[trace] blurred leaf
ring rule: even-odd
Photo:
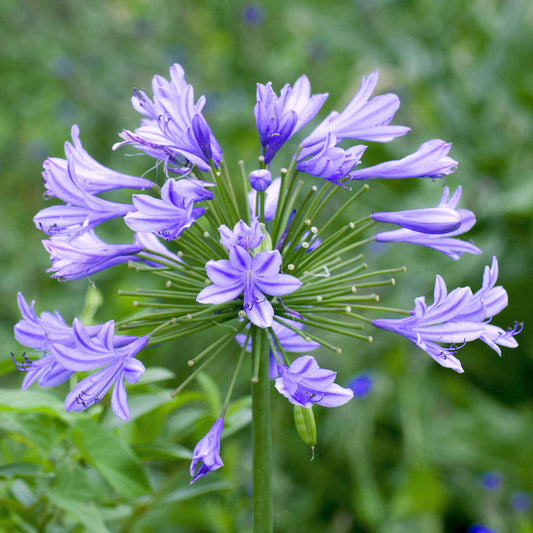
[[[87,532],[102,533],[108,533],[109,531],[105,524],[102,516],[98,508],[92,502],[82,501],[68,497],[52,489],[46,494],[52,503],[75,519],[76,523],[82,524]]]
[[[17,501],[26,508],[30,507],[36,503],[37,498],[29,486],[26,482],[20,479],[16,479],[11,486],[10,489],[11,492]]]
[[[176,375],[175,373],[168,369],[163,367],[149,367],[141,377],[137,384],[141,385],[174,379]]]
[[[197,380],[204,394],[205,401],[209,403],[213,416],[218,416],[221,409],[221,395],[219,387],[217,383],[208,373],[204,372],[200,372],[196,377],[196,381]]]
[[[118,493],[127,497],[136,497],[150,492],[150,486],[143,468],[129,445],[113,433],[102,428],[95,422],[91,420],[79,420],[71,430],[71,436],[73,441],[87,461],[92,464]]]
[[[160,444],[153,444],[151,445],[137,445],[133,446],[133,449],[139,458],[144,461],[149,460],[192,460],[192,450],[180,445]]]
[[[8,479],[23,477],[34,478],[52,478],[56,475],[52,472],[43,472],[42,466],[31,463],[24,463],[13,463],[6,465],[0,465],[0,478],[4,477]]]
[[[34,390],[29,389],[22,391],[16,390],[0,389],[0,410],[10,410],[23,412],[26,411],[36,411],[55,416],[66,422],[71,423],[77,419],[77,416],[65,411],[64,404],[61,400],[51,393],[46,392],[38,389]]]
[[[182,502],[203,495],[213,492],[232,489],[233,485],[228,482],[222,481],[220,482],[213,482],[205,484],[190,485],[176,490],[166,495],[157,501],[157,505]]]

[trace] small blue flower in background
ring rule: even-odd
[[[198,442],[193,451],[193,456],[190,468],[190,474],[193,478],[189,483],[191,484],[213,471],[223,466],[223,463],[220,456],[220,440],[224,425],[224,418],[218,418],[206,435]],[[198,462],[200,465],[197,471]]]
[[[482,488],[488,491],[492,491],[497,489],[501,487],[502,481],[502,476],[500,472],[494,471],[489,471],[491,472],[486,472],[480,475],[479,480],[480,484]]]
[[[362,398],[368,395],[371,391],[374,385],[374,379],[367,373],[361,372],[349,380],[347,387],[353,391],[355,398]]]
[[[511,505],[515,510],[520,511],[526,511],[531,508],[532,501],[532,497],[530,493],[523,491],[517,491],[511,495]]]
[[[251,26],[256,26],[261,25],[265,18],[265,9],[261,3],[256,2],[248,5],[244,8],[242,14],[245,21]]]
[[[467,533],[498,533],[496,530],[490,529],[480,524],[475,524],[471,526],[470,527]]]

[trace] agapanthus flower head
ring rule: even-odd
[[[243,308],[249,320],[254,324],[262,328],[272,327],[274,311],[272,305],[265,295],[280,296],[288,294],[296,290],[302,283],[294,276],[280,273],[281,261],[281,255],[277,250],[260,252],[253,256],[241,246],[234,245],[229,253],[229,260],[207,261],[206,270],[208,276],[213,283],[209,285],[198,294],[196,301],[200,303],[211,304],[218,304],[231,301],[244,293],[244,299]]]
[[[475,223],[475,216],[471,211],[463,209],[456,209],[458,203],[461,196],[461,187],[459,186],[450,199],[448,186],[444,188],[441,200],[436,208],[403,211],[399,212],[386,212],[375,213],[371,216],[376,221],[399,225],[401,229],[378,233],[374,236],[377,242],[399,242],[415,244],[435,249],[456,260],[464,253],[480,254],[481,250],[471,243],[452,238],[470,230]]]
[[[133,195],[133,205],[135,209],[127,214],[124,218],[125,223],[134,231],[139,232],[156,234],[167,240],[174,240],[186,229],[190,227],[196,220],[204,214],[205,210],[200,207],[194,207],[195,202],[213,198],[213,194],[205,187],[206,182],[202,182],[198,180],[184,179],[178,180],[168,179],[161,189],[161,200],[147,195]]]
[[[314,403],[327,407],[336,407],[347,403],[353,396],[353,390],[342,387],[334,383],[336,372],[320,368],[313,356],[305,355],[293,361],[289,367],[283,364],[278,365],[279,376],[275,382],[276,389],[294,405],[299,405],[305,408],[311,407]]]
[[[424,297],[415,298],[415,307],[411,312],[411,316],[399,319],[378,319],[373,321],[374,326],[403,335],[429,354],[438,363],[459,372],[463,372],[461,364],[454,355],[459,346],[476,339],[482,340],[501,355],[500,345],[511,348],[517,347],[517,343],[514,337],[521,329],[517,326],[506,331],[489,323],[490,319],[507,305],[507,295],[502,287],[494,287],[497,270],[497,259],[493,258],[492,269],[486,268],[483,287],[474,295],[469,287],[456,288],[448,294],[444,280],[437,275],[435,284],[433,305],[426,305]],[[451,347],[445,348],[437,343],[451,343]]]
[[[220,440],[224,425],[224,418],[218,418],[205,436],[198,442],[193,451],[192,461],[190,467],[190,474],[192,477],[190,484],[203,477],[209,473],[223,466],[223,463],[220,456]],[[197,469],[198,462],[201,466]]]
[[[136,91],[132,99],[132,106],[147,118],[141,119],[141,126],[134,131],[124,130],[120,135],[125,141],[116,144],[114,148],[127,144],[132,144],[149,155],[164,161],[169,170],[179,173],[187,173],[194,164],[202,171],[209,170],[211,160],[217,167],[222,155],[220,147],[201,112],[205,104],[205,96],[201,96],[195,105],[194,100],[194,92],[192,86],[186,82],[183,68],[177,63],[170,68],[170,81],[160,76],[154,76],[152,83],[153,93],[152,101],[143,90]]]
[[[314,118],[327,98],[329,94],[318,94],[311,96],[310,89],[310,83],[307,76],[303,75],[294,82],[292,89],[288,83],[282,89],[279,97],[275,94],[270,81],[265,85],[257,83],[257,103],[254,108],[254,112],[265,164],[269,164],[275,155],[285,142],[310,121]]]

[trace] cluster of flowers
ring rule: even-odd
[[[405,318],[371,320],[355,312],[360,309],[392,310],[375,306],[377,294],[359,294],[360,289],[393,284],[395,279],[380,278],[405,268],[369,272],[361,254],[355,256],[350,253],[370,241],[411,243],[429,247],[457,260],[462,253],[482,253],[472,244],[456,238],[475,224],[473,212],[457,208],[462,189],[458,187],[452,195],[446,186],[437,207],[393,212],[378,212],[335,229],[338,218],[369,186],[365,184],[353,195],[349,184],[360,180],[444,177],[454,171],[457,164],[448,154],[451,144],[436,139],[423,143],[412,155],[364,168],[358,168],[367,145],[339,146],[345,140],[387,142],[407,133],[410,128],[390,124],[400,101],[394,93],[371,97],[378,80],[377,71],[362,80],[360,89],[342,112],[333,111],[302,140],[287,169],[281,168],[279,177],[272,179],[271,163],[283,145],[316,116],[329,95],[312,93],[306,75],[276,94],[270,83],[257,85],[257,103],[254,110],[261,148],[259,167],[247,175],[241,162],[241,184],[231,179],[219,145],[203,115],[204,95],[197,102],[179,64],[170,68],[170,81],[158,75],[152,79],[153,98],[140,89],[132,98],[133,107],[143,115],[139,129],[121,132],[122,141],[113,147],[131,145],[163,164],[166,180],[161,187],[149,179],[125,175],[102,166],[83,149],[77,126],[72,127],[72,143],[65,144],[65,158],[47,158],[43,173],[46,196],[64,203],[40,210],[33,221],[49,238],[42,243],[50,255],[52,277],[68,280],[78,279],[127,261],[140,271],[147,271],[165,279],[165,290],[126,292],[139,298],[157,298],[167,303],[135,302],[140,307],[153,308],[117,325],[121,330],[149,328],[149,334],[139,337],[115,335],[115,322],[86,327],[77,319],[68,327],[58,312],[38,315],[19,294],[22,319],[14,329],[19,343],[45,354],[39,359],[15,364],[26,373],[23,389],[37,380],[42,387],[59,385],[75,372],[96,371],[76,384],[64,402],[67,410],[82,410],[100,400],[114,384],[111,406],[118,418],[129,419],[124,380],[135,384],[145,369],[135,356],[147,345],[172,340],[225,323],[235,326],[190,362],[191,367],[205,358],[184,384],[236,339],[242,348],[237,370],[245,352],[251,350],[257,332],[266,331],[269,347],[270,375],[278,391],[297,407],[309,410],[313,404],[331,407],[343,405],[353,397],[353,390],[335,384],[336,372],[321,368],[308,352],[321,345],[339,354],[341,350],[316,334],[304,331],[304,325],[370,342],[372,337],[358,333],[366,323],[406,336],[440,364],[462,373],[461,365],[454,355],[459,344],[479,338],[499,353],[499,346],[515,347],[518,327],[506,331],[488,322],[507,305],[507,293],[497,282],[497,259],[485,271],[482,288],[474,294],[467,286],[448,293],[441,277],[437,275],[433,305],[417,297],[413,311],[399,311]],[[191,470],[192,482],[222,465],[219,450],[227,402],[220,417],[194,450]],[[120,217],[134,233],[133,244],[108,244],[94,233],[99,224]],[[97,195],[120,188],[150,190],[152,194],[133,194],[131,204],[113,203]],[[349,194],[348,200],[323,224],[320,217],[335,192]],[[303,200],[297,195],[305,182],[296,178],[300,172],[322,179],[320,187],[312,186]],[[396,225],[400,229],[378,232],[363,240],[359,236],[377,223]],[[253,360],[253,380],[257,379],[257,360]],[[291,361],[287,352],[304,353]],[[172,241],[173,251],[161,241]]]

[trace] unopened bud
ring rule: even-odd
[[[271,172],[267,169],[259,169],[252,171],[249,175],[249,181],[252,188],[256,191],[260,192],[264,192],[270,185],[272,181],[272,177]]]
[[[294,419],[296,428],[299,435],[304,443],[311,446],[316,445],[316,437],[317,439],[315,419],[312,406],[305,408],[300,405],[294,405]]]
[[[166,288],[170,288],[172,285],[172,283],[169,279],[165,284]]]

